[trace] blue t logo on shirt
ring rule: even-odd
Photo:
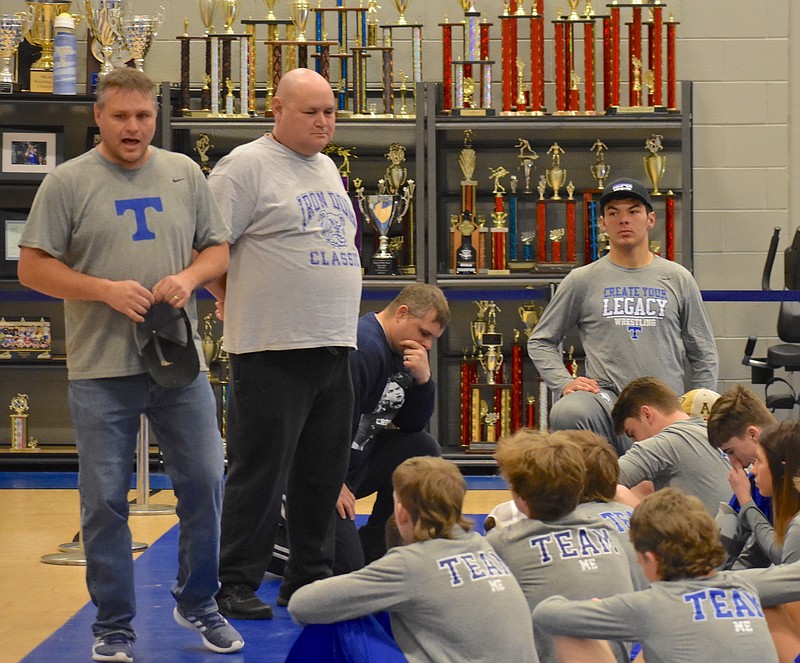
[[[127,211],[133,210],[136,224],[136,231],[132,237],[133,241],[151,240],[156,238],[155,234],[147,227],[147,219],[145,210],[149,208],[159,212],[163,212],[163,205],[160,197],[147,197],[143,198],[122,200],[115,201],[116,211],[118,216],[124,216]]]

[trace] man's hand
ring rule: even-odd
[[[105,291],[104,302],[113,309],[125,315],[137,323],[143,322],[145,314],[156,300],[153,293],[133,279],[123,281],[111,281]]]
[[[729,482],[740,505],[744,505],[752,499],[750,480],[745,469],[739,460],[732,456],[728,456],[732,468],[729,473],[728,478]]]
[[[153,295],[156,302],[163,302],[167,303],[175,308],[179,308],[187,303],[193,291],[194,287],[187,277],[181,273],[164,277],[153,287]]]
[[[598,382],[593,379],[581,376],[576,378],[567,384],[562,391],[562,395],[565,396],[576,391],[585,391],[593,393],[599,393],[600,389]]]
[[[218,320],[224,321],[224,300],[215,300],[215,315]]]
[[[342,519],[348,518],[351,520],[355,520],[355,507],[356,499],[354,495],[347,486],[343,484],[336,506],[337,511]]]
[[[426,348],[416,341],[410,339],[404,340],[399,343],[403,350],[403,364],[417,384],[426,384],[431,378],[431,371],[429,361],[428,352]]]

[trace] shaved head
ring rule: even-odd
[[[272,102],[275,124],[272,134],[277,141],[292,150],[304,156],[312,156],[320,152],[334,138],[336,111],[334,94],[330,84],[325,78],[311,69],[298,68],[289,71],[281,78]]]

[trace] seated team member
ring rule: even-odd
[[[599,223],[609,238],[610,248],[607,255],[592,263],[571,271],[560,284],[529,339],[528,352],[538,372],[552,390],[562,397],[554,403],[550,416],[550,429],[590,429],[606,437],[621,456],[632,442],[617,434],[612,425],[611,410],[617,394],[632,380],[641,376],[657,374],[679,395],[689,388],[716,388],[718,358],[712,330],[705,312],[698,287],[691,274],[682,266],[653,254],[649,247],[649,232],[656,219],[649,193],[639,181],[625,178],[609,183],[599,201],[602,212]],[[560,349],[564,337],[575,327],[578,331],[586,356],[586,375],[575,378],[566,370]],[[688,360],[691,370],[687,386],[683,362]]]
[[[518,663],[537,662],[529,608],[514,576],[483,537],[468,530],[469,524],[461,515],[466,486],[463,476],[455,465],[441,458],[419,457],[405,460],[393,473],[395,513],[398,528],[406,545],[393,547],[381,558],[358,571],[318,581],[295,591],[289,603],[289,612],[297,624],[328,624],[360,617],[384,610],[388,611],[395,640],[409,662],[463,660],[458,651],[475,663]],[[305,660],[313,660],[313,652],[307,651]]]
[[[731,473],[746,471],[755,462],[758,443],[762,430],[777,423],[773,415],[755,393],[740,384],[723,393],[712,407],[708,420],[708,437],[710,445],[726,454],[732,467]],[[733,533],[730,539],[723,538],[723,544],[728,550],[730,556],[725,568],[767,567],[772,563],[761,549],[748,526],[731,527]],[[748,473],[752,501],[770,523],[772,523],[772,499],[762,495],[756,484],[754,474]],[[728,504],[737,514],[741,509],[735,493]],[[721,512],[718,517],[726,517]]]
[[[579,446],[565,435],[547,434],[527,429],[522,430],[500,441],[495,455],[501,472],[508,482],[517,507],[527,516],[525,520],[490,531],[486,537],[520,583],[531,610],[543,599],[553,594],[561,594],[576,598],[602,597],[633,590],[628,560],[616,526],[575,511],[586,481],[586,468]],[[541,631],[533,620],[534,636],[540,661],[544,663],[555,663],[556,657],[551,637]],[[628,662],[628,651],[623,645],[615,644],[620,661]]]
[[[613,425],[618,433],[624,433],[636,441],[620,460],[620,485],[630,489],[645,481],[652,482],[656,490],[668,486],[674,486],[700,498],[711,515],[716,515],[720,502],[729,500],[731,490],[726,479],[731,466],[720,452],[708,444],[706,420],[702,417],[690,417],[680,408],[678,396],[667,384],[656,378],[645,377],[634,380],[624,388],[612,410]],[[629,503],[629,498],[620,498]]]
[[[726,454],[733,469],[744,471],[756,461],[756,452],[762,431],[767,427],[777,423],[773,415],[755,393],[740,384],[723,393],[712,406],[708,421],[708,439],[710,445]],[[751,498],[768,519],[772,522],[772,511],[770,498],[763,497],[756,486],[755,477],[750,474]],[[737,511],[741,508],[734,494],[730,504]]]
[[[742,507],[739,516],[740,523],[752,530],[759,545],[774,564],[784,564],[800,561],[800,470],[800,420],[787,420],[762,430],[756,451],[756,459],[752,469],[756,484],[763,496],[772,498],[774,527],[756,506],[751,497],[749,479],[742,468],[733,469],[730,475],[730,483]]]
[[[559,653],[572,663],[613,661],[609,651],[593,640],[574,640],[580,638],[636,639],[640,641],[646,663],[753,663],[771,663],[779,661],[762,606],[784,603],[799,596],[800,563],[785,567],[776,574],[770,569],[716,572],[715,567],[725,558],[716,525],[700,500],[675,488],[665,488],[645,498],[633,511],[630,534],[641,565],[652,583],[650,589],[593,600],[573,601],[561,596],[553,596],[541,602],[532,613],[538,627],[557,638]]]
[[[559,439],[563,436],[577,444],[581,452],[586,468],[586,479],[575,514],[596,518],[605,523],[611,524],[615,529],[628,557],[634,589],[641,589],[647,587],[649,583],[637,561],[636,554],[629,537],[630,519],[632,507],[615,500],[619,476],[619,461],[613,449],[604,438],[588,430],[575,430],[573,431],[558,431],[552,434],[552,439]]]
[[[438,442],[424,429],[433,413],[436,387],[432,379],[428,353],[434,340],[442,335],[450,319],[449,305],[441,289],[427,284],[415,284],[405,287],[381,312],[364,314],[358,321],[358,348],[349,355],[355,398],[349,468],[338,503],[337,540],[334,573],[349,572],[377,559],[386,552],[385,525],[393,510],[392,472],[405,459],[416,456],[438,456],[442,454]],[[354,522],[355,500],[378,492],[369,520],[357,532]]]

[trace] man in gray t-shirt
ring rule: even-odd
[[[229,618],[270,619],[273,610],[255,594],[267,569],[278,529],[282,492],[286,494],[289,546],[291,551],[277,603],[285,605],[296,588],[332,574],[334,513],[348,464],[354,398],[349,363],[349,352],[356,347],[361,285],[361,263],[355,243],[357,219],[334,162],[320,151],[334,138],[336,108],[330,83],[311,69],[297,68],[282,76],[271,106],[276,120],[272,132],[238,147],[217,163],[208,182],[230,228],[231,262],[226,278],[208,287],[224,305],[224,348],[230,356],[232,375],[228,417],[228,468],[221,522],[219,609]]]
[[[684,267],[653,254],[649,247],[649,232],[656,222],[649,193],[638,180],[620,179],[608,185],[600,199],[601,224],[609,239],[609,253],[595,262],[574,270],[563,280],[530,337],[527,350],[537,370],[551,390],[561,397],[553,406],[550,416],[550,430],[589,429],[607,438],[621,455],[630,445],[630,439],[614,434],[610,416],[615,397],[629,381],[644,375],[658,374],[678,393],[701,387],[716,389],[718,359],[712,330],[704,309],[698,288],[691,274]],[[586,375],[575,378],[566,370],[560,349],[564,336],[577,328],[586,356]],[[684,362],[690,365],[689,385],[685,387]]]

